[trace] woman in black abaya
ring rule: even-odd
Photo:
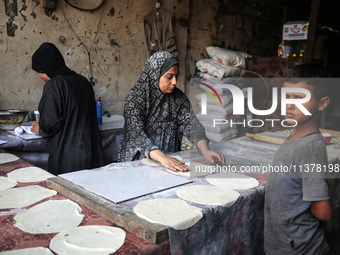
[[[53,174],[57,175],[63,173],[71,172],[83,169],[89,169],[99,167],[104,165],[104,159],[98,126],[94,94],[92,87],[87,79],[71,70],[66,66],[62,55],[55,45],[51,43],[43,43],[32,56],[32,69],[38,73],[41,78],[46,82],[44,86],[43,93],[38,109],[40,114],[39,121],[33,122],[32,131],[45,137],[52,140],[48,162],[48,171]]]

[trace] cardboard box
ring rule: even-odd
[[[283,40],[307,40],[308,34],[308,30],[309,22],[307,21],[295,21],[291,22],[288,22],[284,24],[283,29]]]

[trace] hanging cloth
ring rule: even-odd
[[[144,17],[145,44],[145,51],[147,59],[154,53],[161,50],[170,52],[176,57],[178,54],[175,41],[175,34],[173,30],[172,23],[172,19],[173,13],[162,8],[156,9]]]

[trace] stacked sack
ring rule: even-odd
[[[246,65],[245,58],[252,57],[245,53],[223,49],[218,47],[208,46],[207,51],[210,59],[205,59],[199,60],[196,64],[197,69],[201,72],[197,73],[203,79],[198,82],[199,88],[210,92],[213,98],[205,92],[200,93],[195,96],[198,101],[198,105],[202,108],[202,103],[203,95],[205,95],[207,102],[206,108],[207,112],[206,114],[198,113],[196,116],[205,129],[207,137],[212,141],[217,142],[234,138],[237,134],[237,127],[230,125],[230,121],[233,117],[232,98],[231,92],[225,88],[216,88],[216,84],[236,84],[244,73]],[[213,122],[218,119],[218,124]]]
[[[234,51],[212,46],[206,48],[208,54],[210,58],[206,59],[199,60],[196,64],[197,69],[200,70],[200,76],[205,74],[209,76],[216,81],[220,81],[224,78],[228,77],[241,76],[243,75],[246,67],[246,63],[245,58],[251,58],[251,55],[242,52]]]
[[[211,89],[206,86],[207,84],[213,88],[213,84],[209,81],[205,81],[203,82],[199,82],[199,87],[209,91],[213,96],[214,100],[205,92],[200,93],[195,96],[198,101],[198,105],[202,108],[202,102],[203,96],[206,96],[206,114],[198,113],[196,116],[205,129],[207,137],[212,141],[217,142],[230,139],[236,137],[237,133],[236,127],[230,127],[230,121],[233,117],[232,114],[233,110],[232,105],[232,97],[230,92],[225,89]],[[215,93],[215,92],[220,96],[221,102]],[[219,120],[215,122],[221,124],[214,124],[214,120]]]

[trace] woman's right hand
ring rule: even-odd
[[[186,171],[188,170],[188,166],[186,166],[184,162],[171,157],[169,157],[165,155],[164,159],[161,159],[160,163],[166,168],[171,170],[174,171]]]
[[[170,157],[163,153],[162,151],[158,150],[152,150],[150,153],[150,158],[151,158],[159,162],[166,168],[173,171],[186,171],[188,170],[188,166],[185,165],[185,162],[177,160],[177,159]]]
[[[31,132],[35,133],[39,135],[39,120],[35,121],[32,123],[32,125]]]

